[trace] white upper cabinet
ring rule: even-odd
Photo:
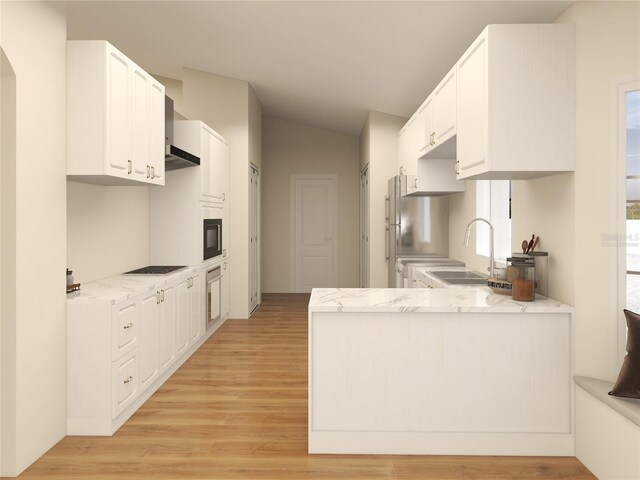
[[[67,49],[67,142],[68,150],[67,173],[70,180],[107,185],[129,185],[139,183],[164,185],[164,86],[106,41],[69,41]]]
[[[419,133],[418,112],[416,112],[400,131],[398,137],[398,173],[402,175],[417,175],[417,165],[418,143]]]
[[[457,178],[490,179],[526,179],[575,170],[575,31],[572,25],[562,24],[522,25],[490,25],[477,38],[458,62],[457,125]]]
[[[455,159],[456,110],[456,67],[454,67],[444,78],[432,93],[418,110],[419,136],[419,158]]]

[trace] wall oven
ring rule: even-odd
[[[207,312],[206,327],[208,329],[221,320],[221,266],[216,267],[208,270],[206,277],[206,310]]]
[[[222,219],[203,219],[203,260],[214,258],[222,254]]]

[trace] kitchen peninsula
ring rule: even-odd
[[[572,384],[573,307],[541,296],[533,302],[515,302],[510,297],[492,293],[487,286],[454,287],[432,289],[313,289],[309,306],[309,453],[476,455],[574,455],[573,389]]]

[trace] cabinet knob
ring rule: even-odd
[[[129,376],[124,380],[123,384],[124,383],[125,385],[129,383],[133,380],[133,376]]]
[[[131,328],[133,327],[133,323],[129,323],[129,324],[123,326],[123,330],[124,329],[126,330]]]

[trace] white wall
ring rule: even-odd
[[[263,120],[262,219],[263,228],[262,257],[262,291],[269,293],[292,292],[291,267],[291,218],[290,179],[293,174],[337,174],[338,219],[337,232],[338,287],[357,287],[359,271],[358,238],[359,233],[358,216],[359,195],[358,138],[353,136],[265,116]]]
[[[397,136],[399,131],[408,119],[374,111],[369,111],[360,139],[360,168],[363,169],[365,165],[369,164],[369,237],[370,241],[369,250],[369,281],[368,285],[372,288],[385,288],[388,284],[388,266],[385,260],[385,197],[388,193],[388,179],[397,174]]]
[[[73,182],[67,182],[67,265],[74,273],[75,282],[84,283],[145,266],[149,264],[149,187],[141,186],[127,186],[123,187],[103,186]]]
[[[2,2],[1,45],[16,75],[15,147],[15,177],[4,178],[6,158],[3,154],[3,187],[8,184],[15,186],[14,230],[6,231],[7,226],[12,227],[3,204],[2,227],[2,287],[2,394],[2,475],[17,475],[64,436],[66,428],[66,306],[64,269],[66,265],[66,92],[66,16],[62,5],[48,2]],[[5,270],[5,261],[13,253],[15,272]],[[12,246],[4,241],[8,236],[14,244],[13,252],[6,249]],[[5,287],[8,281],[14,285],[15,293]]]
[[[259,102],[248,82],[186,68],[183,71],[182,87],[182,114],[188,118],[201,120],[224,136],[230,143],[230,248],[231,275],[230,290],[230,318],[248,318],[249,314],[249,215],[249,165],[251,161],[261,164],[255,135],[259,135],[260,125],[256,118],[261,110]]]

